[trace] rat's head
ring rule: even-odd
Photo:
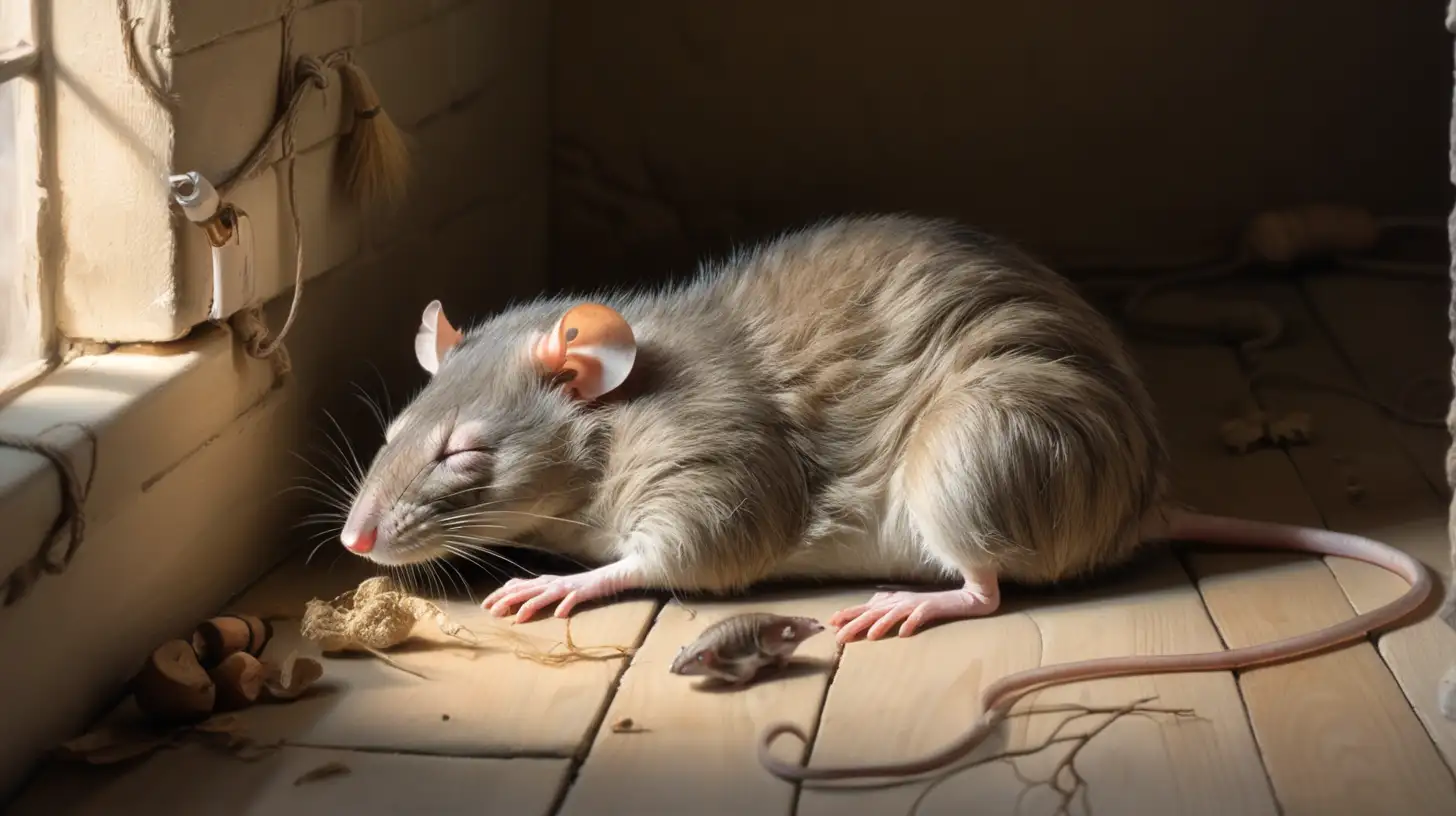
[[[428,305],[415,338],[416,357],[432,379],[386,430],[386,439],[362,480],[341,533],[341,543],[352,552],[384,565],[413,564],[480,547],[484,541],[508,542],[576,503],[564,488],[582,469],[591,422],[584,407],[625,382],[636,358],[635,338],[628,323],[611,308],[591,303],[545,311],[543,305],[512,310],[465,335],[450,324],[438,300]]]

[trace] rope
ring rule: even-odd
[[[283,44],[280,71],[280,96],[289,100],[263,140],[240,168],[218,188],[220,195],[225,195],[237,185],[260,172],[273,145],[281,141],[287,169],[287,189],[290,220],[295,240],[295,268],[293,295],[285,322],[276,336],[272,336],[263,316],[261,304],[242,310],[230,319],[230,324],[240,337],[248,354],[259,359],[272,358],[276,377],[281,381],[291,370],[291,357],[282,342],[295,321],[301,301],[304,275],[303,235],[296,199],[294,127],[305,95],[311,86],[321,90],[329,86],[323,63],[309,56],[298,59],[293,72],[287,71],[294,58],[294,22],[297,0],[287,0],[282,21]]]
[[[271,339],[259,307],[252,307],[234,316],[231,321],[251,357],[272,359],[279,380],[291,371],[291,362],[282,341],[295,320],[301,296],[303,277],[303,249],[301,225],[297,208],[293,168],[295,149],[292,131],[304,97],[310,89],[325,89],[328,85],[327,69],[349,59],[347,52],[337,52],[321,60],[307,55],[298,58],[294,72],[283,71],[283,93],[290,98],[278,119],[242,166],[217,188],[224,195],[262,170],[274,144],[281,139],[288,168],[288,194],[291,219],[296,238],[295,291],[288,316],[280,332]],[[62,448],[38,439],[0,433],[0,446],[44,456],[58,474],[61,493],[60,511],[36,553],[5,577],[1,606],[9,608],[27,595],[42,575],[59,575],[67,569],[84,542],[85,522],[84,504],[94,481],[99,443],[93,430],[76,423],[61,423],[39,434],[67,424],[77,428],[91,441],[92,454],[89,471],[83,483]],[[115,0],[128,72],[158,103],[169,109],[176,99],[160,90],[144,72],[133,35],[141,20],[130,16],[126,0]],[[291,58],[293,18],[297,0],[289,0],[284,14],[285,67]],[[57,554],[64,539],[64,550]]]
[[[178,101],[176,97],[161,90],[143,71],[139,53],[134,40],[135,29],[143,22],[142,18],[130,16],[127,0],[115,0],[120,24],[125,58],[128,69],[133,78],[139,82],[147,93],[165,109],[171,109]]]
[[[92,450],[89,472],[83,484],[65,453],[60,447],[35,439],[0,433],[0,446],[26,451],[46,458],[55,470],[60,482],[61,498],[60,509],[51,527],[35,554],[13,570],[5,580],[3,588],[3,606],[9,608],[27,595],[42,575],[59,575],[68,568],[84,540],[85,518],[84,505],[95,477],[98,447],[98,440],[92,430],[76,423],[60,423],[41,433],[66,425],[78,428],[90,441]],[[68,529],[65,547],[58,560],[55,555]]]
[[[304,276],[304,255],[302,227],[296,200],[294,127],[304,100],[311,90],[323,90],[329,86],[328,70],[351,59],[346,51],[335,52],[321,59],[306,54],[294,60],[293,32],[298,0],[287,0],[282,21],[284,43],[280,95],[288,100],[269,130],[243,163],[215,187],[222,198],[265,169],[273,147],[281,143],[287,167],[286,185],[291,223],[295,238],[294,290],[288,314],[281,329],[274,336],[264,319],[262,304],[249,307],[232,316],[228,322],[242,342],[246,352],[256,359],[271,359],[276,377],[281,382],[292,370],[291,359],[283,341],[295,322],[301,301]],[[170,99],[154,86],[142,71],[135,44],[130,34],[140,21],[129,17],[126,0],[117,0],[129,72],[157,99],[167,105]],[[295,66],[293,71],[286,70],[290,62]]]

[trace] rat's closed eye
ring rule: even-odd
[[[443,439],[436,459],[437,463],[460,468],[471,469],[487,464],[493,453],[488,443],[478,429],[470,425],[458,426]]]
[[[479,448],[444,448],[437,459],[437,463],[466,468],[482,465],[488,461],[492,453],[483,446]]]

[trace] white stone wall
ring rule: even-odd
[[[343,120],[337,82],[297,128],[299,201],[308,277],[297,323],[287,338],[295,375],[286,390],[270,391],[268,363],[248,359],[217,330],[157,350],[123,350],[104,358],[120,377],[101,398],[120,418],[99,428],[98,483],[88,504],[86,544],[66,574],[44,578],[24,601],[0,614],[0,641],[7,645],[5,695],[0,701],[0,800],[5,799],[37,758],[112,703],[145,654],[162,640],[185,633],[299,542],[297,507],[279,493],[309,471],[291,453],[327,467],[324,409],[338,417],[366,459],[380,434],[353,395],[356,384],[377,397],[389,381],[395,406],[424,380],[411,348],[424,304],[441,297],[457,322],[478,318],[543,286],[546,250],[549,4],[532,0],[304,0],[294,21],[295,49],[317,53],[353,45],[387,107],[414,143],[416,170],[409,201],[399,214],[365,221],[331,178]],[[125,75],[114,0],[63,0],[54,4],[61,220],[65,232],[60,267],[61,328],[76,337],[162,341],[187,333],[209,310],[210,263],[198,230],[173,214],[159,178],[193,169],[217,179],[242,161],[272,121],[282,43],[283,0],[131,0],[146,69],[161,76],[182,101],[174,115],[159,108]],[[236,199],[252,216],[260,248],[260,275],[276,293],[265,312],[270,326],[281,327],[290,301],[294,252],[282,174],[276,166],[239,190]],[[8,497],[28,509],[0,544],[0,563],[8,570],[33,553],[54,512],[56,485],[49,472]],[[59,387],[56,419],[84,411],[85,389]],[[196,356],[178,365],[138,365],[128,380],[125,354]],[[167,381],[149,382],[144,373],[185,368]]]

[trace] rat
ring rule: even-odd
[[[1128,562],[1153,542],[1192,541],[1350,557],[1393,571],[1410,585],[1398,601],[1322,630],[1269,644],[1201,655],[1141,656],[1045,667],[1004,678],[986,690],[984,714],[966,738],[933,757],[886,767],[808,768],[769,757],[768,742],[795,726],[772,726],[760,746],[761,761],[787,779],[915,773],[972,749],[1019,696],[1035,686],[1118,674],[1243,669],[1344,643],[1399,620],[1423,604],[1432,580],[1420,562],[1378,541],[1333,532],[1198,514],[1169,497],[1169,462],[1152,399],[1115,327],[1066,279],[1009,242],[952,222],[904,214],[830,218],[703,264],[690,280],[648,291],[548,296],[513,306],[463,329],[453,326],[439,301],[428,304],[414,338],[416,359],[431,379],[390,423],[352,499],[339,539],[348,551],[382,565],[403,566],[448,557],[499,557],[495,545],[535,547],[584,564],[582,572],[510,580],[484,599],[484,608],[524,623],[553,605],[556,617],[634,589],[733,595],[768,579],[867,580],[924,585],[923,589],[879,593],[830,617],[838,642],[915,634],[929,624],[990,615],[999,609],[1001,581],[1033,586],[1085,579]]]
[[[824,624],[814,618],[798,616],[786,616],[762,612],[749,612],[728,617],[709,626],[693,641],[681,648],[670,665],[671,674],[686,676],[707,676],[732,686],[744,686],[754,679],[764,667],[784,668],[800,644],[825,629]]]

